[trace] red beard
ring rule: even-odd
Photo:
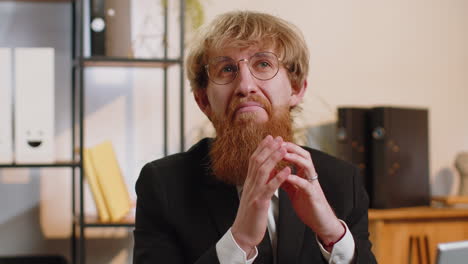
[[[209,153],[211,159],[213,172],[216,178],[228,184],[243,185],[248,171],[249,159],[261,141],[268,135],[275,137],[280,136],[286,141],[292,142],[293,137],[292,128],[292,120],[289,108],[285,107],[274,110],[267,100],[255,95],[248,98],[244,98],[233,101],[230,105],[224,118],[219,118],[215,116],[211,118],[217,134]],[[241,102],[254,101],[259,103],[263,106],[269,117],[267,121],[262,123],[255,122],[255,113],[246,113],[236,116],[236,108]],[[282,161],[277,167],[278,170],[287,165]]]

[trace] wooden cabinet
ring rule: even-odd
[[[379,264],[410,263],[431,263],[435,264],[436,260],[437,248],[438,243],[464,240],[468,240],[468,209],[420,207],[415,207],[411,208],[385,209],[369,209],[369,224],[370,238],[373,244],[373,251],[377,259]]]

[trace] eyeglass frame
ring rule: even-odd
[[[212,59],[213,60],[219,58],[228,58],[235,62],[237,67],[237,71],[236,71],[234,76],[229,82],[221,84],[222,83],[217,83],[213,80],[210,77],[209,71],[209,67],[210,63],[208,63],[204,65],[205,73],[206,73],[209,80],[210,81],[218,85],[226,85],[231,83],[237,78],[239,70],[239,63],[243,61],[247,62],[247,64],[249,71],[253,77],[259,80],[265,81],[273,79],[278,73],[280,68],[280,64],[282,64],[282,59],[278,57],[279,56],[274,53],[269,51],[259,51],[261,52],[257,52],[248,58],[243,58],[239,60],[236,61],[232,58],[228,56],[219,56]],[[259,78],[253,74],[249,63],[252,58],[258,54],[262,54],[260,53],[266,53],[273,54],[277,60],[278,62],[278,67],[275,74],[271,77],[266,79],[263,79]]]

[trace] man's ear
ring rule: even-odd
[[[307,80],[304,80],[303,82],[299,84],[297,83],[293,84],[292,89],[292,93],[290,99],[290,107],[293,107],[298,105],[302,100],[305,94],[307,87]]]
[[[209,118],[210,118],[211,114],[211,109],[207,94],[205,89],[198,89],[193,92],[195,100],[197,103],[201,111]]]

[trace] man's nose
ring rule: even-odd
[[[248,61],[243,61],[243,60],[238,62],[238,84],[236,88],[236,94],[243,96],[247,96],[251,93],[256,93],[257,91],[257,86],[253,76],[250,71],[248,65]]]

